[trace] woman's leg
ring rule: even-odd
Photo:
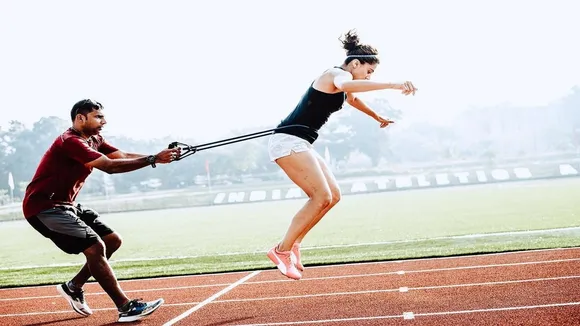
[[[294,253],[295,266],[299,271],[303,271],[304,267],[301,261],[301,254],[300,249],[302,241],[308,232],[325,216],[328,211],[332,208],[340,201],[341,197],[341,191],[337,181],[335,177],[330,169],[324,160],[319,154],[315,153],[320,166],[331,191],[332,199],[329,205],[318,214],[311,222],[306,229],[302,232],[293,245],[292,250],[293,255]]]
[[[276,162],[285,172],[292,181],[306,193],[309,198],[305,204],[294,216],[281,242],[269,250],[267,255],[271,261],[275,264],[282,274],[290,278],[299,280],[302,276],[292,260],[292,254],[291,250],[296,240],[319,214],[332,202],[332,194],[314,151],[312,150],[305,150],[307,151],[292,152],[288,155],[277,159]]]
[[[287,251],[291,250],[292,246],[296,241],[318,217],[324,211],[330,206],[333,201],[331,188],[328,183],[324,172],[319,162],[316,152],[312,150],[295,153],[291,153],[291,155],[279,158],[276,162],[285,172],[292,181],[305,192],[309,199],[305,204],[295,215],[285,235],[278,248],[281,251]]]
[[[303,239],[310,230],[325,216],[328,211],[332,208],[340,201],[341,197],[341,191],[337,181],[334,175],[324,160],[319,154],[315,152],[317,159],[325,178],[330,190],[332,199],[328,206],[325,207],[299,236],[296,241],[297,243],[301,243]]]

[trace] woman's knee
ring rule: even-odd
[[[337,187],[337,188],[332,189],[331,194],[332,192],[332,198],[331,205],[336,205],[342,198],[342,194],[340,188]]]
[[[332,193],[329,188],[328,190],[320,191],[316,193],[312,196],[312,201],[313,201],[322,209],[323,209],[331,205],[333,201],[333,197]]]

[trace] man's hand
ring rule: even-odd
[[[169,163],[173,161],[180,156],[182,150],[178,147],[170,149],[165,149],[160,152],[156,155],[156,163],[160,163],[162,164]]]
[[[402,84],[401,83],[399,89],[402,90],[402,94],[405,95],[411,95],[409,94],[415,95],[415,93],[417,90],[414,85],[409,81],[407,81]]]
[[[380,123],[380,128],[383,128],[387,126],[392,123],[394,123],[394,121],[387,119],[383,118],[379,116],[376,120]]]

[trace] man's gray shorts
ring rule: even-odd
[[[80,205],[75,206],[57,206],[30,217],[27,220],[32,226],[35,229],[45,237],[51,240],[63,251],[70,254],[79,254],[99,241],[98,239],[110,234],[114,231],[101,221],[100,221],[98,213],[90,209],[85,209]]]

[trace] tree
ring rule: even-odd
[[[38,164],[44,153],[57,136],[70,126],[67,122],[57,117],[43,117],[33,125],[32,130],[27,129],[23,123],[16,121],[11,121],[8,133],[5,137],[8,146],[6,162],[4,168],[6,172],[12,171],[15,183],[28,182],[32,177]],[[16,187],[14,194],[15,196],[23,196],[22,190]]]
[[[369,157],[372,161],[373,166],[376,166],[382,158],[391,156],[389,133],[389,127],[381,129],[376,121],[365,114],[354,108],[349,105],[345,105],[345,107],[330,120],[321,133],[321,140],[317,145],[317,150],[322,151],[328,146],[330,152],[332,156],[339,160],[343,160],[347,158],[352,151],[357,150]],[[368,105],[378,114],[384,117],[395,120],[401,117],[401,112],[391,107],[389,103],[386,99],[379,98],[368,102]]]

